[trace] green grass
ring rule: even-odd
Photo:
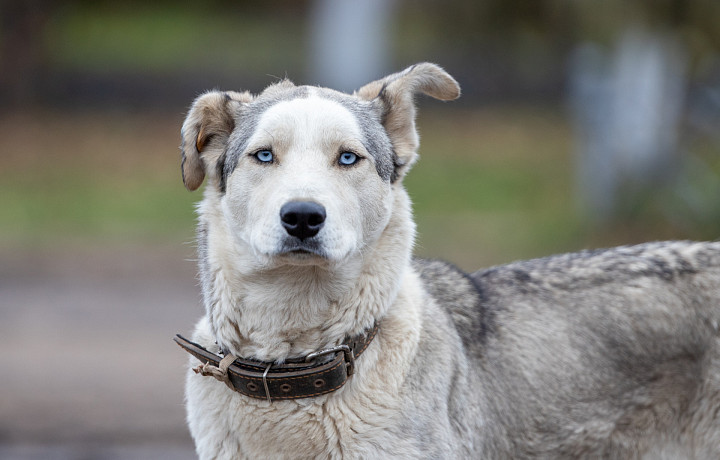
[[[407,177],[406,185],[414,201],[419,226],[418,255],[448,258],[464,268],[469,269],[522,257],[539,256],[571,248],[578,240],[581,230],[580,221],[576,215],[573,192],[570,135],[561,113],[550,110],[513,109],[432,115],[422,120],[420,127],[423,138],[420,161]]]
[[[140,174],[132,178],[122,179],[101,173],[56,170],[51,174],[43,173],[38,175],[4,178],[0,187],[0,234],[9,240],[20,240],[28,242],[40,242],[54,239],[73,238],[100,238],[114,240],[152,239],[168,236],[176,237],[189,234],[193,217],[193,202],[197,197],[184,193],[178,180]]]
[[[179,116],[166,116],[117,113],[62,114],[49,112],[0,117],[0,149],[4,154],[0,159],[0,240],[4,245],[50,244],[68,239],[92,239],[106,241],[159,240],[168,238],[186,240],[192,237],[193,203],[200,195],[192,195],[183,188],[179,170]]]

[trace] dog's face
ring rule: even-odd
[[[369,246],[382,234],[392,214],[393,190],[416,157],[417,139],[414,124],[413,92],[419,91],[441,99],[453,99],[460,93],[456,82],[441,69],[431,64],[422,64],[364,86],[354,96],[314,87],[297,87],[286,81],[271,86],[255,98],[248,93],[220,92],[207,93],[196,100],[183,126],[183,176],[186,186],[192,190],[199,186],[205,175],[209,176],[212,195],[218,198],[223,219],[236,243],[247,248],[262,266],[316,264],[342,261]]]
[[[360,118],[339,102],[328,97],[327,91],[304,87],[286,91],[288,98],[275,103],[256,116],[255,127],[250,134],[235,130],[230,137],[224,168],[228,169],[222,210],[233,234],[240,244],[247,245],[258,258],[269,261],[275,260],[291,264],[313,263],[317,259],[342,260],[360,249],[361,244],[374,241],[388,222],[391,208],[390,172],[392,167],[392,147],[378,119],[370,116]],[[345,104],[357,104],[360,116],[372,113],[368,108],[346,96]],[[260,96],[254,105],[262,107],[264,100]],[[294,92],[303,96],[291,98]]]

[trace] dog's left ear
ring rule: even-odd
[[[401,72],[393,74],[368,84],[357,90],[355,94],[361,99],[371,101],[379,106],[382,122],[393,146],[396,155],[395,162],[395,178],[401,177],[416,160],[419,140],[415,125],[415,113],[414,94],[421,93],[443,101],[454,100],[460,96],[460,88],[455,79],[437,65],[430,63],[421,63],[410,67]]]
[[[228,139],[235,126],[235,116],[239,111],[241,104],[252,101],[252,96],[248,93],[210,91],[198,97],[194,102],[183,124],[181,132],[182,140],[181,150],[182,156],[182,175],[184,184],[188,190],[193,191],[200,187],[207,172],[213,178],[217,170],[216,166],[224,150]]]

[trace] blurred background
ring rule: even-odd
[[[438,62],[461,83],[464,96],[452,104],[420,99],[421,159],[405,181],[414,202],[419,232],[417,255],[448,259],[466,270],[559,252],[661,239],[717,239],[720,231],[720,5],[716,0],[647,0],[643,1],[537,0],[369,0],[153,2],[2,0],[0,4],[0,437],[0,458],[40,459],[194,458],[192,444],[185,428],[182,389],[185,354],[170,341],[175,332],[187,334],[202,311],[195,275],[193,205],[202,195],[185,191],[179,173],[179,131],[186,109],[197,94],[211,88],[258,91],[285,75],[300,84],[320,84],[348,91],[419,61]]]

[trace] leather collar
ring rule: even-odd
[[[177,344],[204,364],[192,369],[203,376],[211,376],[223,382],[232,390],[252,398],[272,400],[283,400],[313,397],[335,391],[343,386],[354,371],[354,360],[360,356],[376,335],[379,325],[375,324],[373,328],[365,333],[351,338],[339,346],[317,351],[303,358],[293,359],[281,364],[239,358],[229,353],[222,357],[211,352],[200,345],[190,341],[178,334],[174,339]]]

